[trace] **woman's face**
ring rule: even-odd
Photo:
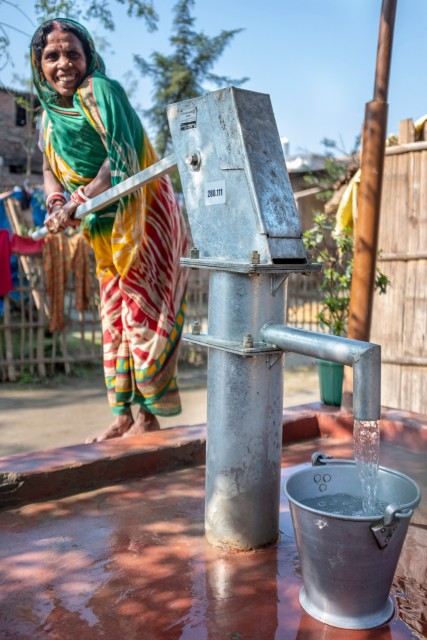
[[[72,106],[73,96],[76,90],[84,80],[87,70],[87,62],[81,41],[73,33],[67,32],[61,32],[55,30],[48,34],[45,47],[42,54],[41,65],[41,69],[45,78],[52,87],[62,98],[61,103],[65,106]]]

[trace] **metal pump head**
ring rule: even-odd
[[[258,252],[260,264],[304,264],[307,260],[302,238],[302,232],[269,95],[229,87],[201,97],[170,105],[168,109],[168,117],[194,242],[201,258],[241,262],[250,262],[253,252]]]

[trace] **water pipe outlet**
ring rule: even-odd
[[[379,345],[361,341],[289,327],[268,321],[261,329],[261,339],[287,352],[291,352],[346,365],[353,367],[353,411],[354,419],[367,421],[380,419],[381,409],[381,349]]]

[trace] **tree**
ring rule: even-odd
[[[165,155],[170,146],[170,136],[166,110],[169,104],[198,96],[205,93],[204,83],[211,83],[217,86],[233,84],[238,86],[246,82],[247,78],[238,80],[216,75],[210,71],[231,40],[243,29],[222,30],[218,36],[210,37],[202,32],[196,32],[193,27],[195,19],[191,14],[195,0],[179,0],[173,9],[175,15],[172,28],[172,34],[169,40],[173,48],[171,55],[165,55],[157,51],[152,53],[148,62],[138,55],[133,56],[143,76],[151,76],[154,86],[153,98],[154,104],[152,108],[144,110],[144,114],[152,125],[156,133],[155,146],[161,156]]]
[[[174,51],[169,55],[164,55],[159,52],[153,52],[149,63],[136,53],[134,57],[137,66],[141,73],[152,78],[154,86],[153,98],[154,106],[144,111],[155,131],[155,145],[160,155],[164,155],[170,143],[166,108],[171,103],[199,96],[205,92],[204,83],[208,83],[218,86],[232,84],[238,86],[244,83],[248,78],[238,80],[214,74],[212,68],[226,47],[241,29],[223,30],[216,36],[210,37],[201,32],[196,32],[193,27],[195,19],[191,14],[196,0],[178,0],[174,8],[174,19],[170,41]],[[35,0],[35,11],[39,21],[58,15],[82,20],[97,19],[106,29],[114,30],[110,0]],[[158,16],[154,8],[154,0],[116,0],[119,4],[127,6],[127,16],[142,18],[150,31],[157,28]],[[0,64],[3,57],[7,65],[9,41],[5,27],[15,29],[13,25],[6,25],[0,21]],[[15,3],[8,0],[0,0],[0,8],[3,3],[11,5],[31,22],[30,18]]]
[[[94,19],[99,20],[104,27],[109,30],[114,30],[114,24],[111,13],[109,0],[35,0],[35,11],[39,18],[47,19],[59,15],[70,18],[77,19],[82,18],[83,20]],[[151,32],[157,28],[158,16],[154,9],[153,0],[115,0],[122,5],[127,5],[127,15],[131,17],[144,18],[147,27]]]
[[[84,20],[95,19],[99,21],[105,29],[114,30],[114,24],[110,7],[112,3],[108,0],[35,0],[34,9],[39,22],[58,16]],[[148,30],[153,31],[157,28],[158,16],[154,8],[153,0],[115,0],[122,5],[127,5],[127,16],[141,18],[145,21]],[[10,42],[8,30],[17,31],[26,35],[32,36],[13,25],[0,21],[0,70],[10,63],[9,46]],[[16,3],[9,0],[0,0],[0,5],[7,4],[13,7],[35,27],[34,23],[27,14]]]

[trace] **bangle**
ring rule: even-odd
[[[84,188],[81,184],[70,196],[73,201],[77,204],[79,205],[84,203],[90,199],[85,195],[84,190]]]
[[[47,207],[47,211],[50,213],[53,208],[57,205],[62,206],[66,203],[66,200],[64,199],[54,198],[56,199],[52,199]]]
[[[60,202],[61,204],[65,204],[66,200],[64,193],[58,192],[54,192],[50,194],[49,194],[46,199],[46,207],[48,211],[51,209],[55,202]]]
[[[90,198],[86,196],[84,189],[85,189],[82,185],[78,187],[77,191],[78,195],[82,198],[84,202],[88,201]]]

